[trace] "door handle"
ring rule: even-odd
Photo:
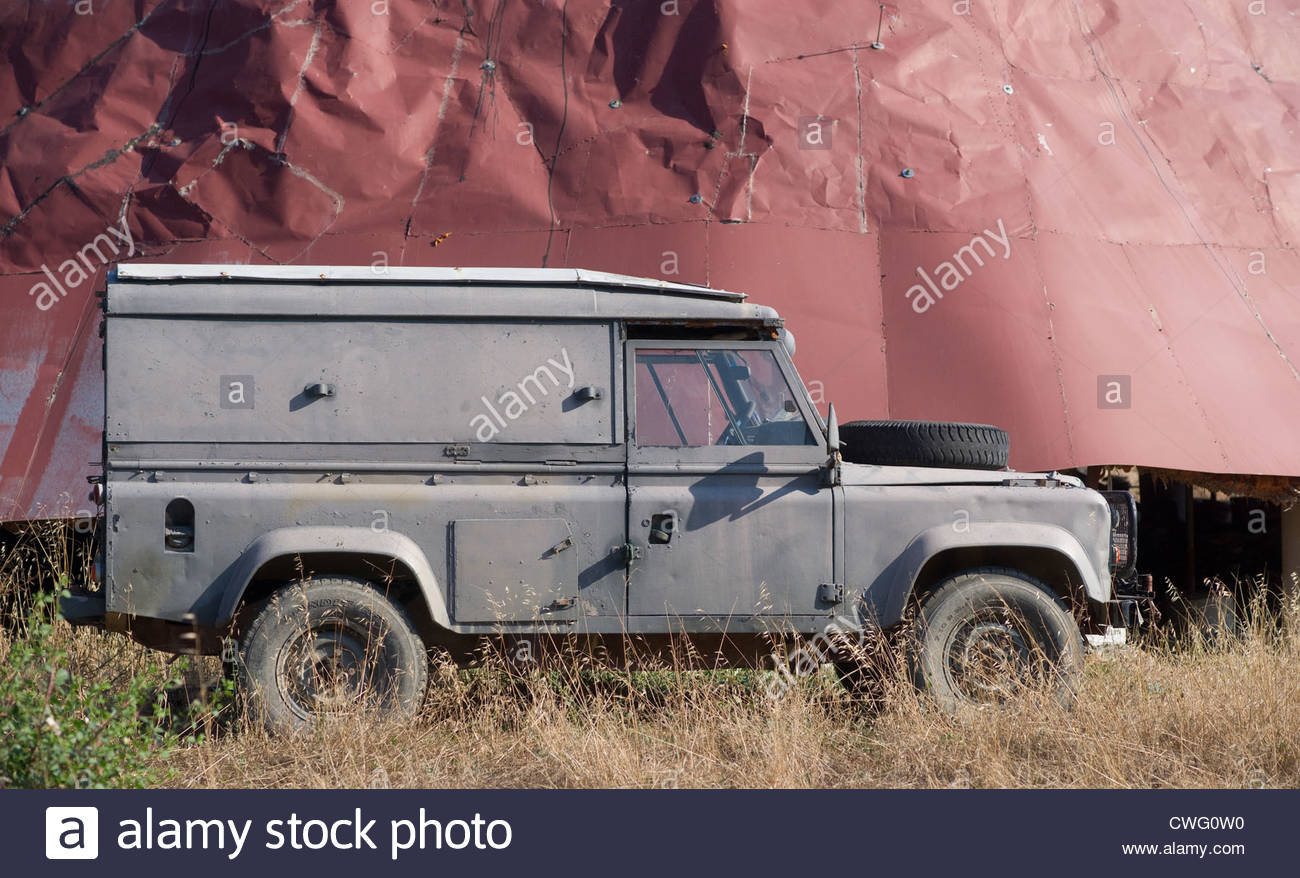
[[[310,398],[321,398],[334,397],[336,393],[335,385],[321,382],[309,384],[304,387],[304,394]]]
[[[671,510],[654,514],[651,519],[650,526],[649,542],[653,544],[669,544],[677,528],[677,515],[675,511]]]
[[[558,554],[574,545],[574,541],[572,536],[567,536],[557,544],[546,551],[542,557],[551,557]]]

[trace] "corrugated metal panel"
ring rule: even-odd
[[[1300,255],[1300,175],[1295,166],[1300,23],[1296,2],[993,4],[926,0],[897,7],[813,0],[796,8],[766,0],[464,4],[228,2],[213,16],[207,3],[147,0],[79,13],[73,5],[7,5],[0,13],[0,41],[10,72],[0,80],[0,515],[50,514],[64,493],[79,499],[98,448],[96,299],[106,262],[580,267],[746,291],[751,302],[778,307],[800,339],[799,367],[818,398],[850,417],[949,418],[999,423],[1012,433],[1012,465],[1026,469],[1109,463],[1300,476]]]

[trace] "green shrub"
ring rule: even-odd
[[[76,673],[69,647],[74,635],[57,617],[54,597],[38,593],[24,621],[0,646],[0,787],[51,788],[144,787],[163,779],[159,766],[178,740],[164,694],[166,686],[176,685],[178,669],[166,670],[160,665],[144,668],[125,682],[92,674],[88,680]]]

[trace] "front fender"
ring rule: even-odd
[[[959,532],[951,524],[936,525],[918,534],[889,568],[883,594],[873,594],[875,587],[866,590],[865,601],[871,611],[885,624],[892,624],[902,618],[908,600],[916,585],[919,574],[929,561],[945,551],[962,548],[1032,548],[1053,551],[1070,565],[1090,600],[1102,602],[1111,598],[1110,574],[1097,571],[1079,540],[1067,529],[1053,524],[1018,522],[980,522],[970,524]]]
[[[432,620],[443,627],[451,627],[444,598],[432,569],[424,553],[412,539],[399,533],[388,531],[377,532],[367,527],[304,526],[279,528],[265,533],[250,544],[227,572],[218,615],[218,625],[225,625],[231,620],[252,578],[263,565],[278,558],[324,552],[380,555],[401,562],[411,570],[426,601]]]

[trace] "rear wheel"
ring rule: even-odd
[[[916,633],[909,656],[909,668],[914,684],[932,697],[939,707],[952,713],[965,704],[1004,703],[1030,691],[1046,692],[1065,708],[1074,702],[1082,675],[1084,648],[1079,628],[1063,602],[1040,581],[1015,571],[988,567],[950,577],[926,597],[919,608]]]
[[[274,594],[256,611],[240,642],[239,675],[251,712],[273,731],[282,732],[305,728],[321,715],[356,710],[397,718],[411,718],[419,708],[427,685],[427,658],[423,644],[405,613],[367,581],[348,577],[327,577],[298,583]]]

